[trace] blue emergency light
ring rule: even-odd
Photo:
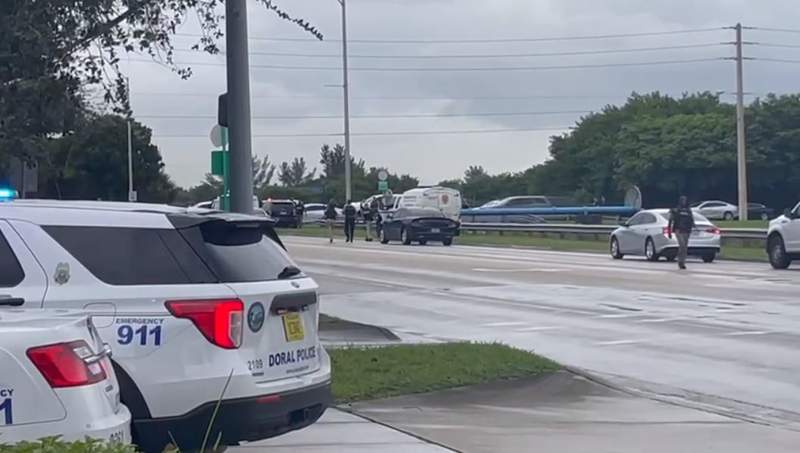
[[[9,201],[16,199],[18,196],[18,192],[15,190],[8,188],[0,188],[0,202]]]

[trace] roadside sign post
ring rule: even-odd
[[[388,177],[388,171],[381,169],[378,174],[378,193],[384,193],[389,190]]]
[[[220,208],[225,211],[230,211],[230,190],[229,186],[230,172],[230,154],[228,150],[228,140],[227,127],[222,127],[215,124],[210,133],[210,138],[213,145],[222,149],[220,150],[213,150],[211,156],[211,173],[222,178],[223,185],[223,189],[220,195]]]

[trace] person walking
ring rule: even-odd
[[[693,213],[688,203],[688,198],[685,196],[680,196],[677,207],[671,210],[668,226],[669,238],[671,239],[674,232],[678,242],[678,265],[680,269],[686,269],[686,260],[688,253],[689,240],[695,225]]]
[[[378,203],[377,199],[372,199],[370,203],[366,206],[362,206],[363,214],[366,230],[366,241],[369,242],[373,241],[373,234],[372,232],[373,222],[377,220],[378,211],[377,207]]]
[[[324,213],[325,222],[328,229],[329,239],[329,243],[333,244],[334,238],[334,232],[335,224],[337,217],[337,213],[334,199],[331,199],[328,204]]]
[[[346,205],[344,209],[345,223],[345,230],[346,242],[352,243],[354,239],[355,226],[357,213],[356,209],[352,204],[351,200],[348,200]]]

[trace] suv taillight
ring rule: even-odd
[[[221,299],[219,300],[192,300],[170,301],[166,302],[166,307],[173,316],[191,320],[202,334],[212,343],[222,348],[229,349],[236,349],[240,347],[242,342],[244,303],[238,299]]]
[[[663,230],[663,235],[666,237],[668,237],[672,235],[672,231],[671,231],[670,227],[664,227]]]
[[[79,340],[72,342],[30,348],[27,352],[27,356],[45,378],[52,388],[64,388],[88,385],[103,381],[107,377],[105,369],[101,363],[103,356],[95,355],[85,341]]]
[[[721,235],[721,231],[718,227],[714,226],[707,228],[705,231],[714,235]]]

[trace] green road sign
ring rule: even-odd
[[[382,193],[387,191],[389,188],[389,186],[388,181],[379,181],[378,184],[378,192]]]
[[[229,153],[225,151],[220,150],[216,150],[211,152],[211,173],[216,176],[223,177],[225,176],[225,169],[227,166],[229,157]]]

